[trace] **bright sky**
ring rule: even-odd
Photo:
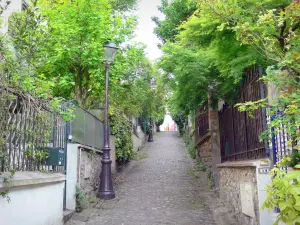
[[[139,17],[139,23],[136,32],[136,36],[135,41],[142,42],[146,44],[147,46],[146,52],[148,57],[150,60],[154,60],[161,56],[161,52],[157,46],[158,45],[156,44],[160,42],[159,40],[153,32],[154,28],[155,28],[155,24],[151,19],[152,16],[158,16],[159,18],[163,18],[163,16],[156,7],[161,4],[161,0],[140,0],[137,16]]]

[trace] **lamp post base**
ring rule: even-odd
[[[113,190],[112,192],[98,192],[97,194],[97,198],[99,198],[105,200],[110,200],[115,198],[115,194]]]
[[[153,136],[152,131],[149,135],[148,140],[148,142],[153,142],[154,140],[153,141]]]
[[[102,169],[100,177],[100,185],[97,193],[97,197],[105,200],[109,200],[115,198],[115,194],[113,188],[111,170],[111,165],[112,161],[109,159],[105,159],[105,158],[101,160],[102,165]],[[106,150],[107,152],[107,149],[103,150],[105,151]]]

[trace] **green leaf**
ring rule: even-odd
[[[279,203],[279,207],[281,211],[285,210],[288,206],[288,204],[284,201],[280,201]]]
[[[300,171],[290,171],[284,176],[284,180],[290,181],[296,179],[297,177],[298,179],[300,175]]]
[[[300,195],[300,187],[297,187],[293,186],[292,188],[291,186],[290,192],[294,195]]]

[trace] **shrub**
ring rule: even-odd
[[[134,155],[132,137],[131,139],[132,129],[131,124],[130,122],[125,115],[120,112],[114,112],[114,113],[111,117],[110,122],[111,130],[111,134],[116,136],[116,157],[118,162],[124,162],[128,161],[132,159]]]
[[[77,212],[81,212],[84,209],[88,207],[89,202],[87,197],[83,190],[81,189],[79,185],[76,185],[76,210]]]

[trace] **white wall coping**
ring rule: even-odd
[[[257,168],[266,167],[270,167],[270,163],[268,158],[264,158],[266,159],[249,160],[239,161],[234,161],[226,162],[218,164],[217,163],[217,168],[235,167],[253,167]]]
[[[53,183],[58,182],[65,181],[66,179],[64,174],[56,173],[45,173],[39,172],[26,171],[22,172],[16,172],[13,177],[9,184],[5,183],[4,181],[4,177],[9,177],[11,173],[7,172],[0,174],[0,189],[7,188],[17,187],[22,186],[33,185],[49,183]]]

